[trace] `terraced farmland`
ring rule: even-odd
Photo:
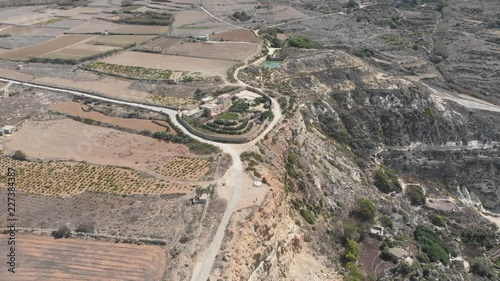
[[[190,99],[173,97],[167,96],[149,96],[148,98],[147,96],[147,101],[156,104],[173,107],[178,108],[194,108],[198,103],[198,101]]]

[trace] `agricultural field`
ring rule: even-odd
[[[260,47],[258,44],[233,42],[235,43],[211,42],[207,42],[205,43],[185,43],[174,46],[168,50],[167,54],[173,54],[183,56],[225,60],[242,61],[259,51]]]
[[[139,44],[152,39],[155,37],[153,36],[145,36],[123,35],[109,35],[107,36],[101,36],[89,42],[88,43],[88,44],[99,45],[105,45],[115,47],[125,47],[129,45],[134,43]]]
[[[153,133],[166,130],[170,133],[174,135],[176,134],[176,131],[171,128],[164,122],[160,123],[167,126],[161,126],[151,120],[127,118],[123,118],[108,116],[96,111],[92,111],[89,107],[80,103],[74,102],[63,102],[65,103],[54,104],[49,108],[60,113],[66,114],[77,117],[94,120],[103,123],[110,124],[125,128],[134,130],[138,132],[146,130]]]
[[[166,37],[161,37],[139,47],[138,48],[142,50],[152,51],[162,53],[166,52],[168,49],[181,43],[183,40],[178,38]]]
[[[147,101],[152,103],[155,104],[172,107],[186,109],[190,109],[194,108],[198,105],[198,101],[192,99],[182,98],[167,96],[148,96]]]
[[[148,35],[157,35],[161,34],[166,33],[170,30],[168,26],[161,26],[141,25],[119,25],[114,28],[108,31],[112,34],[121,34]]]
[[[156,173],[169,177],[193,181],[197,181],[210,170],[211,162],[205,159],[199,158],[195,158],[180,156],[175,157],[164,165],[155,169]]]
[[[169,70],[164,70],[153,68],[137,66],[131,66],[123,65],[101,62],[93,62],[84,65],[84,67],[93,70],[109,74],[121,76],[129,78],[151,80],[170,80],[172,72]]]
[[[211,19],[209,15],[202,11],[191,10],[189,11],[184,11],[176,14],[175,16],[175,20],[173,26],[179,28],[185,27],[186,26],[205,22]]]
[[[78,36],[62,36],[52,40],[46,42],[31,46],[3,53],[0,56],[0,58],[18,60],[26,60],[31,57],[35,57],[43,55],[69,46],[83,41],[92,38],[92,36],[87,36],[82,35]]]
[[[160,246],[139,245],[107,242],[78,239],[57,239],[47,236],[38,236],[19,233],[16,237],[16,262],[20,265],[15,274],[5,280],[33,281],[38,280],[93,280],[97,281],[120,280],[160,280],[167,265],[167,260],[164,250]],[[1,235],[0,239],[2,243],[3,253],[7,253],[7,235]],[[1,263],[0,270],[7,272],[7,263]],[[11,273],[2,273],[3,275]]]
[[[100,34],[107,30],[109,31],[115,28],[119,27],[119,25],[110,22],[99,20],[89,20],[89,21],[69,30],[70,31],[65,31],[69,34]]]
[[[1,48],[9,50],[26,47],[41,43],[46,42],[54,38],[52,37],[28,37],[13,36],[9,37],[0,37],[0,48]]]
[[[41,29],[41,27],[33,26],[9,26],[11,27],[7,27],[0,30],[0,35],[13,35],[11,36],[18,35],[22,35],[24,34],[33,32],[39,29]]]
[[[41,56],[43,58],[57,58],[66,59],[81,60],[85,58],[98,55],[104,53],[119,49],[115,47],[106,46],[102,45],[94,45],[87,43],[79,43],[81,44],[74,45],[70,47],[61,49]]]
[[[121,194],[165,194],[183,192],[192,192],[195,186],[185,185],[181,185],[157,179],[150,176],[147,177],[139,172],[131,169],[112,166],[94,165],[83,162],[67,162],[63,161],[49,162],[44,163],[40,162],[18,161],[8,157],[0,156],[0,169],[6,171],[8,167],[15,167],[17,179],[16,181],[18,189],[28,193],[51,196],[73,196],[88,191]]]
[[[248,30],[238,29],[239,30],[235,30],[219,33],[213,34],[209,36],[210,40],[217,41],[231,41],[242,42],[261,43],[261,39],[256,36],[253,32]]]
[[[184,145],[160,141],[153,138],[104,127],[89,125],[69,119],[46,121],[29,121],[22,126],[19,131],[10,137],[5,145],[5,151],[11,151],[21,150],[29,157],[41,159],[84,161],[99,165],[114,165],[142,170],[164,165],[170,157],[188,155],[190,150]]]
[[[137,52],[127,51],[116,55],[102,59],[101,61],[106,63],[131,66],[160,69],[165,70],[172,70],[192,72],[198,72],[207,77],[220,76],[225,76],[227,72],[234,63],[234,62],[222,60],[208,59],[185,57]]]

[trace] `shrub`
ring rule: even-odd
[[[189,238],[184,236],[185,237],[183,237],[179,239],[179,243],[184,244],[188,242],[189,240]]]
[[[422,188],[418,186],[413,185],[409,185],[406,189],[406,194],[410,200],[410,203],[415,206],[420,206],[425,204],[426,202],[426,198],[425,196]]]
[[[429,228],[425,226],[418,226],[414,234],[415,238],[418,242],[423,252],[427,254],[429,258],[429,260],[433,262],[440,261],[444,264],[447,265],[449,261],[448,250],[445,244],[442,240],[441,237],[436,234]]]
[[[382,216],[380,219],[380,223],[383,224],[381,225],[387,228],[394,229],[394,223],[392,219],[390,217],[386,216]]]
[[[268,111],[263,112],[260,117],[260,120],[265,121],[263,120],[270,119],[272,121],[274,119],[274,115],[272,111],[270,110],[266,110]]]
[[[303,36],[295,36],[297,37],[292,37],[288,39],[287,38],[288,44],[292,47],[309,49],[316,49],[320,47],[320,45],[316,42]]]
[[[360,244],[353,240],[348,240],[347,244],[347,248],[346,259],[351,262],[355,262],[359,259],[360,255]]]
[[[461,237],[464,243],[475,246],[482,246],[487,248],[491,248],[495,245],[497,237],[496,232],[486,226],[474,226],[463,229]]]
[[[356,202],[354,207],[351,213],[353,215],[359,219],[373,223],[374,220],[376,215],[377,210],[375,206],[371,200],[367,198],[359,198]]]
[[[72,234],[70,229],[68,226],[64,225],[64,226],[59,227],[59,229],[51,232],[52,236],[56,239],[59,239],[65,237],[63,238],[67,238],[71,237],[71,233]]]
[[[251,16],[249,15],[244,11],[236,11],[233,13],[233,17],[238,20],[241,21],[247,21],[251,19]]]
[[[446,219],[442,216],[436,213],[431,213],[429,216],[429,218],[432,224],[433,224],[440,227],[446,227]]]
[[[483,258],[475,258],[471,263],[471,272],[477,275],[488,278],[491,280],[495,280],[496,277],[498,277],[496,272],[491,261],[487,259]]]
[[[16,150],[12,157],[14,160],[25,161],[27,158],[26,154],[23,152],[19,150]]]
[[[349,275],[346,279],[346,280],[351,281],[361,281],[363,278],[363,274],[359,267],[353,262],[349,262],[346,264],[346,268],[349,273]]]
[[[75,232],[90,233],[94,233],[95,229],[95,225],[91,223],[81,223],[75,230]]]
[[[381,165],[379,169],[376,171],[374,181],[374,185],[381,191],[385,193],[389,193],[394,191],[397,192],[401,192],[402,190],[401,184],[400,184],[397,173],[393,170],[383,165]]]

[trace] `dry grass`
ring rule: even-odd
[[[50,162],[46,163],[22,161],[17,161],[3,155],[0,159],[0,169],[5,172],[8,167],[16,169],[16,178],[17,188],[28,193],[53,196],[70,196],[82,193],[88,191],[121,194],[164,194],[180,192],[191,192],[194,186],[183,186],[152,178],[143,176],[138,172],[134,170],[112,166],[93,165],[83,162]]]
[[[18,266],[14,275],[7,271],[7,264],[2,262],[0,268],[2,272],[3,280],[33,281],[38,280],[91,280],[95,281],[140,280],[160,280],[165,269],[167,262],[164,250],[160,247],[156,246],[125,244],[77,239],[55,239],[51,237],[18,234],[16,238],[16,255]],[[3,234],[0,238],[2,245],[7,245],[7,236]],[[6,253],[7,248],[3,248],[1,253]]]
[[[205,159],[199,158],[192,158],[188,157],[178,156],[179,157],[174,157],[171,161],[167,162],[164,166],[156,168],[155,170],[158,174],[174,178],[194,181],[198,180],[210,170],[211,162]]]

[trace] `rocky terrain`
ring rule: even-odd
[[[491,264],[497,262],[498,238],[494,217],[489,217],[491,223],[480,214],[483,207],[492,212],[498,212],[499,169],[497,144],[500,138],[499,112],[467,107],[438,95],[422,82],[390,73],[360,58],[339,50],[289,50],[281,68],[270,72],[260,67],[247,68],[239,77],[248,81],[263,79],[261,83],[271,91],[286,98],[285,109],[287,114],[281,125],[261,146],[266,148],[263,166],[270,170],[284,170],[283,175],[273,174],[273,190],[283,188],[285,193],[282,204],[273,202],[281,198],[274,196],[267,204],[273,203],[273,217],[277,217],[283,223],[269,226],[271,230],[262,233],[262,220],[257,219],[269,212],[265,205],[250,216],[252,238],[239,235],[229,235],[234,240],[256,246],[231,258],[240,260],[256,259],[256,264],[232,263],[220,271],[223,278],[229,271],[244,280],[250,276],[260,276],[256,280],[266,280],[280,268],[279,277],[287,280],[293,270],[285,267],[300,259],[301,253],[311,252],[320,263],[314,268],[320,271],[333,267],[348,280],[384,278],[388,280],[435,280],[443,278],[449,280],[488,280],[496,270]],[[445,253],[465,260],[466,270],[451,266],[446,254],[441,260],[429,252],[421,234],[427,227],[436,233]],[[287,229],[290,237],[299,237],[299,247],[288,246],[288,251],[278,254],[271,250],[281,249],[280,245],[286,245],[279,233]],[[372,217],[360,215],[360,199],[367,198],[375,210]],[[400,248],[410,251],[406,258],[393,260],[388,252]],[[386,234],[381,236],[370,234],[370,229],[375,224],[385,228]],[[353,243],[361,248],[356,257],[349,256]],[[279,216],[287,211],[296,225],[284,223],[290,220]],[[486,264],[490,273],[478,272],[479,263]],[[264,264],[268,275],[261,273]]]

